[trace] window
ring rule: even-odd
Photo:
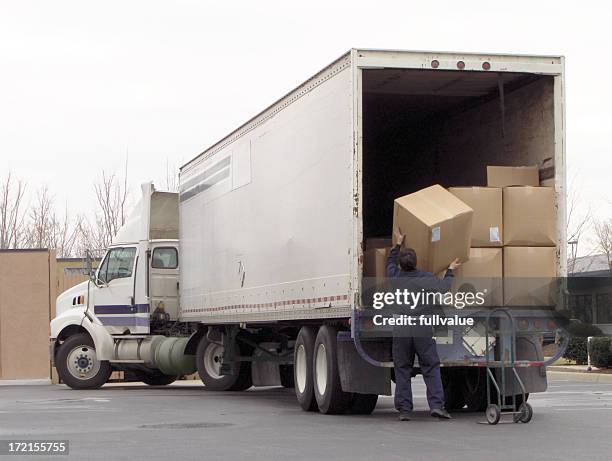
[[[568,298],[568,305],[571,315],[571,317],[579,320],[585,323],[593,323],[592,298],[592,294],[571,294]]]
[[[132,273],[136,249],[132,247],[130,248],[112,248],[107,254],[98,272],[98,278],[105,283],[109,283],[113,280],[119,278],[127,278],[131,277]]]
[[[159,269],[176,269],[178,266],[178,253],[176,248],[172,247],[158,247],[153,250],[151,267]]]
[[[612,293],[600,293],[596,295],[597,311],[596,324],[612,324]]]

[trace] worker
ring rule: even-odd
[[[395,374],[395,407],[400,413],[399,417],[400,421],[409,421],[413,407],[413,400],[411,383],[415,354],[418,356],[420,368],[427,388],[427,398],[431,416],[443,419],[452,419],[445,407],[444,392],[441,379],[440,364],[432,327],[422,326],[405,328],[399,332],[394,332],[393,343],[393,358]],[[392,278],[402,278],[401,282],[410,286],[412,290],[432,292],[446,292],[450,290],[454,270],[461,265],[459,259],[455,259],[449,266],[446,272],[439,277],[431,273],[417,270],[417,254],[413,248],[401,249],[405,237],[400,230],[394,232],[395,244],[389,253],[387,263],[387,277]],[[426,312],[428,306],[412,306],[410,314],[422,314]]]

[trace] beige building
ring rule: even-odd
[[[32,379],[49,378],[51,373],[48,350],[49,322],[53,314],[57,287],[55,250],[0,250],[0,379]]]
[[[55,301],[58,294],[86,279],[87,275],[85,260],[80,258],[69,258],[55,259],[55,250],[39,249],[24,249],[22,250],[0,250],[0,379],[48,379],[51,375],[51,370],[48,352],[49,322],[55,315]]]

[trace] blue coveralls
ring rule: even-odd
[[[410,413],[413,409],[413,401],[411,383],[415,354],[418,356],[420,368],[427,388],[427,399],[430,409],[442,409],[445,405],[443,388],[440,371],[440,361],[438,356],[432,328],[415,327],[415,335],[394,335],[393,342],[393,358],[396,384],[394,401],[396,409],[403,413]],[[390,250],[387,261],[387,276],[391,278],[406,277],[414,278],[410,284],[414,289],[422,289],[428,291],[446,292],[450,290],[453,275],[451,270],[447,271],[445,278],[441,280],[431,273],[418,270],[404,271],[397,265],[401,246],[397,245]],[[404,312],[410,315],[418,315],[424,312],[418,308],[409,312]]]

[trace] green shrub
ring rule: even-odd
[[[565,352],[563,356],[565,358],[573,361],[577,364],[582,365],[587,364],[587,338],[583,337],[578,337],[572,336],[569,341]]]
[[[587,353],[587,336],[598,336],[602,335],[602,331],[594,325],[580,322],[574,322],[567,326],[567,330],[571,336],[568,346],[563,356],[565,358],[576,362],[576,364],[583,365],[587,364],[588,360]]]
[[[606,368],[612,366],[612,341],[610,337],[597,337],[592,339],[591,343],[590,352],[592,365],[598,368]]]
[[[604,333],[597,327],[591,324],[579,322],[574,322],[567,326],[567,331],[573,336],[579,337],[586,338],[590,336],[600,336]]]

